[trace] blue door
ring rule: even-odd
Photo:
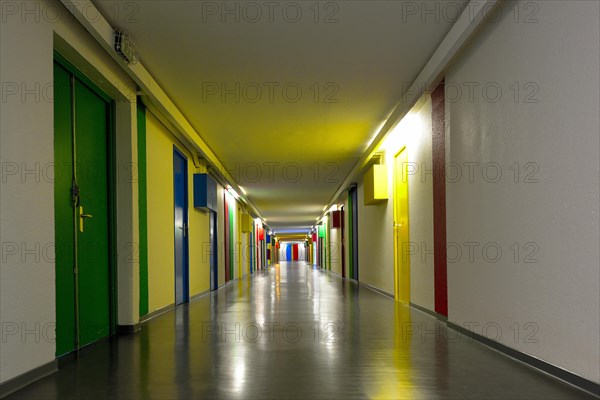
[[[174,235],[175,265],[175,303],[180,304],[189,301],[189,285],[188,281],[189,271],[188,230],[188,199],[187,158],[174,146],[173,158],[174,190]]]
[[[210,290],[212,291],[218,289],[218,258],[217,225],[217,212],[211,212],[209,218],[210,260]]]

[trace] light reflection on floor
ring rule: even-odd
[[[155,318],[144,324],[141,332],[133,336],[123,336],[102,342],[83,350],[76,361],[67,364],[58,372],[7,398],[40,399],[108,398],[178,399],[207,398],[260,399],[435,399],[439,398],[468,399],[564,399],[587,398],[585,394],[503,356],[466,338],[458,340],[448,332],[446,326],[434,318],[333,274],[313,268],[301,262],[282,263],[233,282],[218,291]]]

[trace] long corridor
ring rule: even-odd
[[[136,335],[116,337],[93,345],[81,351],[75,360],[65,361],[58,372],[31,385],[9,397],[13,399],[205,399],[209,398],[258,399],[358,399],[371,398],[394,399],[580,399],[593,397],[523,365],[447,328],[431,316],[401,304],[379,293],[302,262],[284,262],[233,282],[223,288],[147,321]]]

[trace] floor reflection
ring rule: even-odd
[[[435,318],[325,271],[314,268],[302,262],[283,262],[234,282],[218,290],[148,321],[137,335],[116,337],[84,349],[74,361],[65,363],[59,372],[41,380],[8,398],[23,399],[129,398],[134,399],[288,399],[425,399],[448,398],[464,399],[499,398],[557,399],[586,398],[585,394],[515,362],[469,340],[460,340]]]

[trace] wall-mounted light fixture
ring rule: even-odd
[[[124,31],[119,29],[115,29],[114,34],[114,47],[117,52],[121,57],[127,64],[131,64],[136,62],[135,49],[135,45],[133,41],[128,33]]]

